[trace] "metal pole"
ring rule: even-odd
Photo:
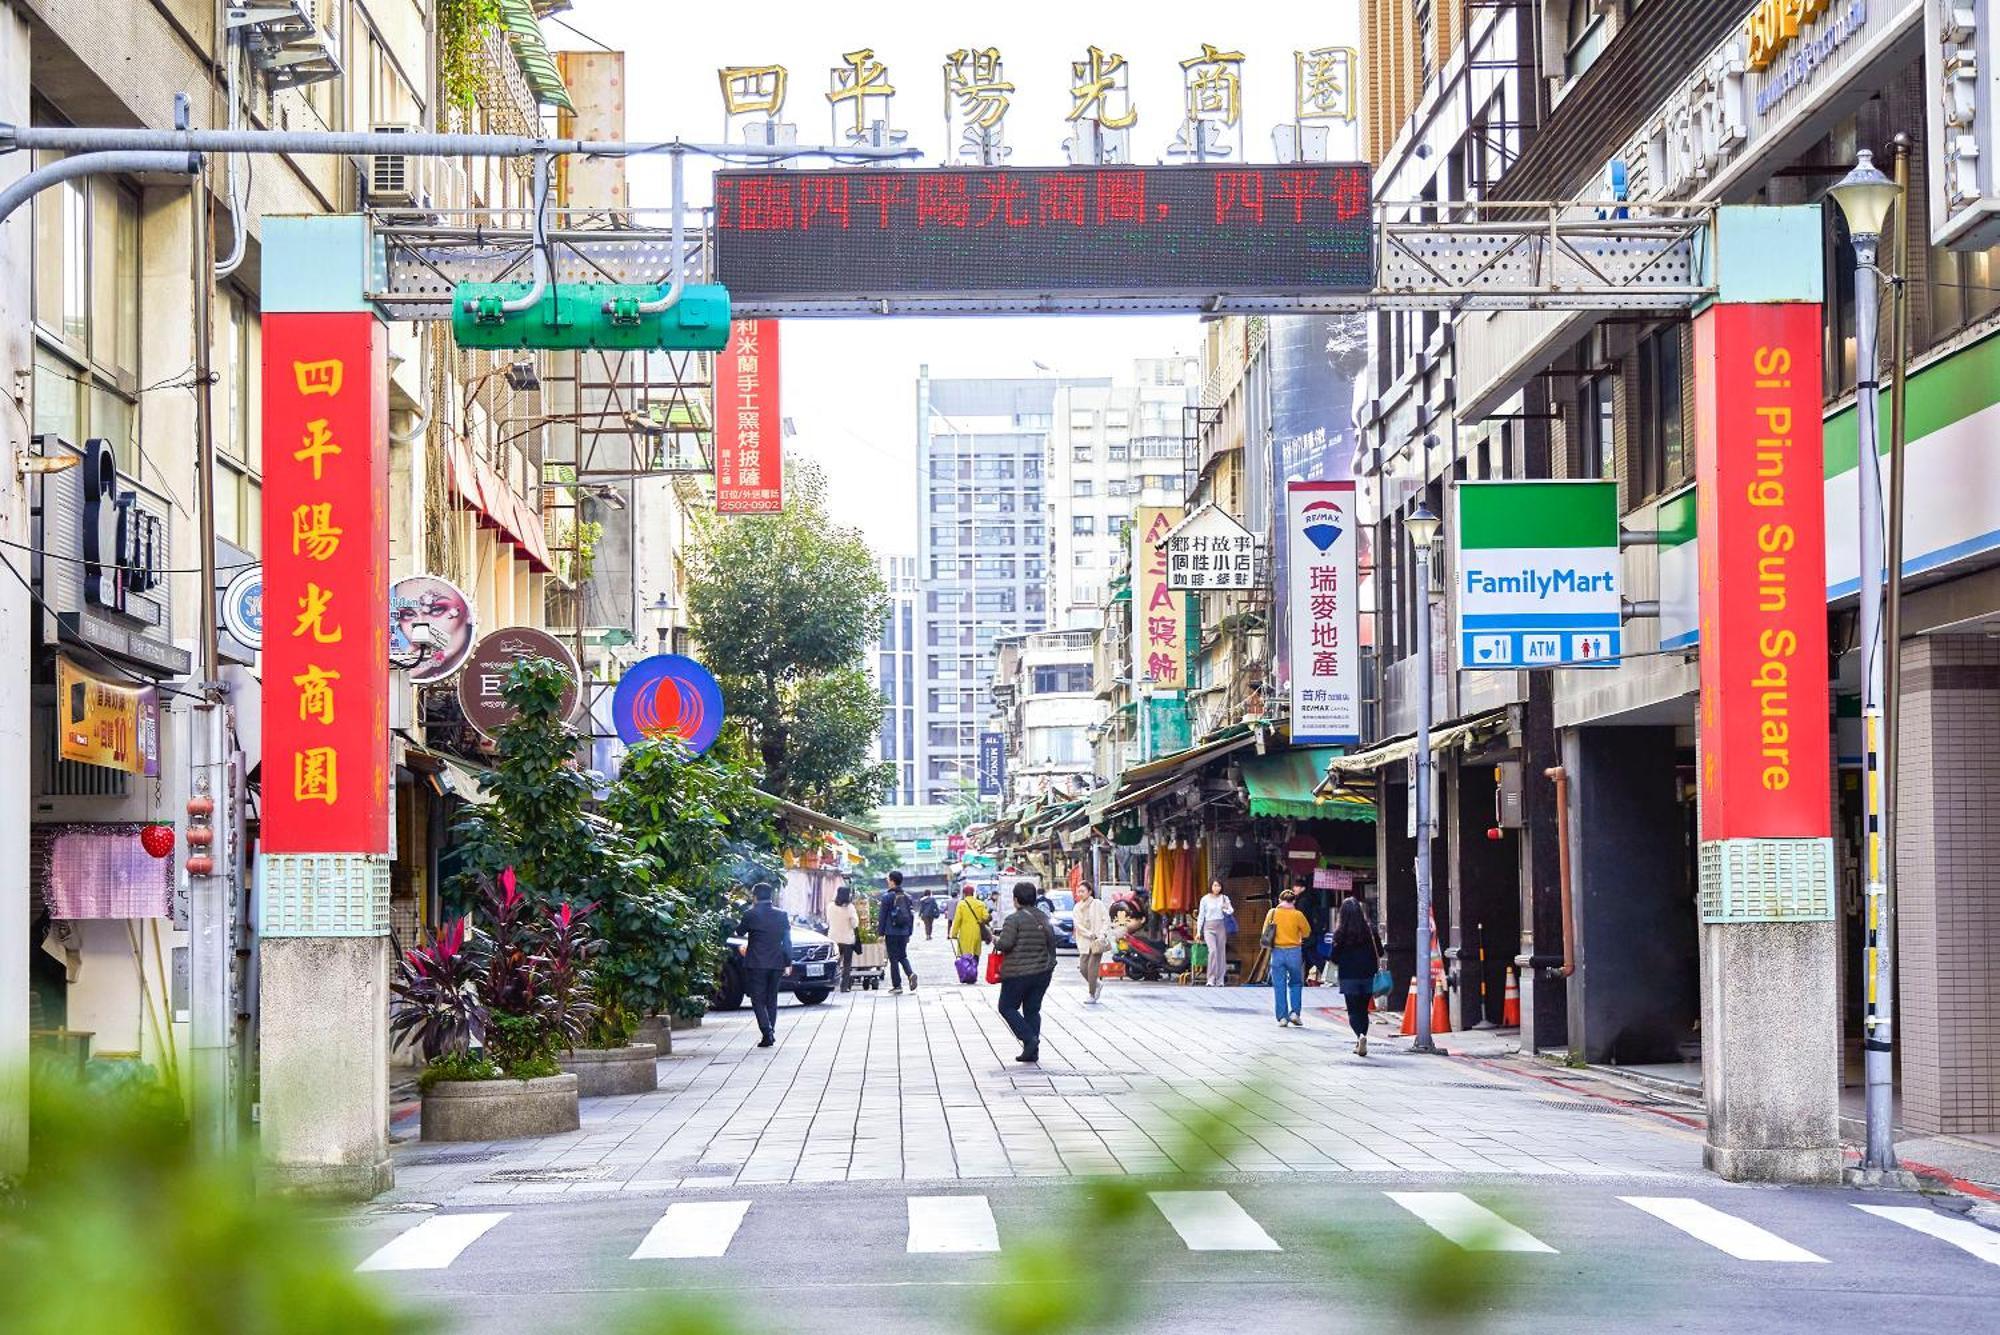
[[[525,157],[542,154],[630,157],[664,152],[772,160],[811,156],[850,160],[907,160],[922,157],[916,148],[763,146],[751,144],[705,144],[668,140],[649,142],[595,141],[568,138],[450,133],[381,133],[207,129],[177,130],[59,126],[0,125],[0,153],[28,148],[67,151],[148,150],[165,152],[246,153],[359,156],[382,155],[460,157]]]
[[[1882,740],[1884,685],[1882,607],[1884,520],[1878,425],[1877,235],[1853,236],[1857,262],[1854,293],[1857,360],[1856,406],[1859,453],[1859,551],[1858,638],[1862,661],[1862,718],[1864,749],[1864,942],[1863,971],[1866,1140],[1862,1170],[1892,1171],[1896,1168],[1892,1107],[1893,963],[1885,948],[1888,920],[1882,816],[1883,785]]]
[[[65,158],[28,172],[0,191],[0,221],[3,221],[40,191],[63,181],[94,174],[173,173],[190,176],[200,171],[201,155],[176,150],[163,152],[93,152]]]
[[[1431,1022],[1433,983],[1430,967],[1432,894],[1430,785],[1432,712],[1430,550],[1427,542],[1416,545],[1418,616],[1417,724],[1414,803],[1416,815],[1415,875],[1417,904],[1415,966],[1417,1009],[1413,1052],[1435,1053]]]
[[[1910,216],[1906,203],[1899,203],[1893,215],[1896,227],[1891,259],[1893,277],[1888,511],[1887,522],[1887,583],[1883,633],[1885,647],[1883,711],[1883,918],[1881,947],[1893,970],[1896,948],[1898,780],[1902,674],[1900,665],[1902,572],[1904,544],[1906,437],[1907,426],[1908,292]],[[1893,139],[1896,156],[1892,175],[1899,189],[1898,201],[1908,201],[1911,136],[1899,132]]]
[[[189,193],[194,265],[194,338],[199,638],[197,695],[191,730],[194,792],[205,791],[214,802],[210,828],[218,833],[210,850],[216,862],[209,875],[190,875],[190,1040],[192,1103],[197,1143],[213,1155],[228,1150],[233,1124],[229,1076],[231,1003],[228,971],[233,954],[233,933],[226,900],[229,881],[222,859],[232,856],[228,784],[216,781],[223,772],[215,584],[215,448],[211,397],[214,276],[211,241],[210,195],[198,178]]]

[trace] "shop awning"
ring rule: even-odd
[[[555,60],[547,45],[532,0],[498,0],[499,17],[521,70],[538,102],[574,111]]]
[[[1344,790],[1323,799],[1314,795],[1338,749],[1332,747],[1307,747],[1243,759],[1241,765],[1251,816],[1299,819],[1324,819],[1372,822],[1376,819],[1375,804],[1363,795]]]
[[[479,780],[480,772],[470,767],[446,758],[443,762],[443,769],[440,776],[444,783],[445,791],[471,805],[486,806],[495,800],[493,794],[482,787]]]
[[[1416,738],[1413,734],[1386,741],[1352,754],[1333,756],[1327,761],[1323,778],[1317,782],[1315,791],[1330,792],[1341,775],[1368,773],[1409,759],[1416,752]],[[1489,732],[1496,726],[1504,723],[1506,712],[1503,708],[1434,730],[1431,734],[1431,751],[1438,752],[1453,746],[1466,747],[1475,736]]]
[[[1255,743],[1256,735],[1247,725],[1238,724],[1222,731],[1212,738],[1180,751],[1128,769],[1121,778],[1127,789],[1210,761]]]
[[[777,797],[760,789],[754,789],[757,794],[774,804],[781,816],[799,825],[836,832],[865,843],[874,843],[877,838],[876,833],[863,826],[824,814]]]

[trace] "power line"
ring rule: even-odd
[[[98,659],[114,673],[140,687],[157,689],[166,694],[203,702],[204,696],[169,686],[158,680],[138,676],[95,646],[83,641],[76,641],[74,647],[80,647]],[[35,604],[50,615],[60,617],[61,613],[47,603],[11,561],[0,555],[0,562],[28,594]]]

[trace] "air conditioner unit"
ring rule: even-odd
[[[367,202],[374,209],[427,209],[428,201],[421,187],[419,160],[411,155],[379,153],[369,157],[367,175]],[[376,134],[409,134],[418,132],[419,127],[406,124],[374,126]]]

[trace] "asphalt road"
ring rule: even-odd
[[[1374,1330],[1417,1323],[1439,1303],[1478,1330],[1984,1330],[2000,1311],[2000,1235],[1967,1218],[1963,1201],[1827,1189],[1752,1188],[1652,1178],[1528,1179],[1420,1174],[1121,1180],[1123,1215],[1078,1179],[728,1187],[718,1191],[628,1192],[442,1211],[388,1210],[353,1217],[342,1237],[377,1282],[461,1332],[660,1330],[659,1313],[705,1302],[732,1316],[742,1332],[936,1332],[981,1330],[980,1315],[1002,1307],[1126,1295],[1128,1310],[1086,1329],[1165,1329],[1169,1323],[1210,1331]],[[1896,1218],[1868,1213],[1870,1205],[1909,1213]]]

